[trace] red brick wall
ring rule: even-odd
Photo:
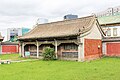
[[[2,54],[13,53],[18,53],[19,51],[19,46],[17,45],[2,45]]]
[[[85,59],[87,59],[92,58],[90,59],[94,58],[97,58],[101,56],[102,54],[102,41],[98,39],[85,39],[84,43],[84,47]],[[100,46],[99,48],[97,47]]]
[[[107,55],[110,56],[120,56],[120,43],[107,43],[106,45],[107,51]]]

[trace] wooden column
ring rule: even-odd
[[[0,54],[2,54],[2,45],[0,41]]]
[[[37,58],[39,58],[39,45],[38,41],[36,41],[37,45]]]
[[[22,56],[22,46],[20,42],[19,47],[19,55]]]
[[[78,62],[80,59],[80,47],[81,47],[79,43],[78,48]]]
[[[57,51],[57,41],[55,39],[55,48],[56,60],[58,58]]]
[[[22,43],[22,57],[25,57],[24,45],[26,44]]]

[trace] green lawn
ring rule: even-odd
[[[4,64],[0,65],[0,80],[120,80],[120,58],[103,58],[103,59],[91,61],[92,62],[83,62],[65,61],[38,61],[24,62],[20,63]]]
[[[0,55],[0,59],[3,60],[30,60],[30,58],[23,58],[18,55],[20,54],[3,54],[5,55]]]
[[[0,59],[3,60],[8,59],[17,60],[15,59],[20,59],[19,54],[3,54],[5,55],[0,55]]]

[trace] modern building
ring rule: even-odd
[[[98,17],[99,24],[100,24],[103,29],[103,30],[106,34],[106,36],[111,37],[115,37],[120,36],[120,26],[117,24],[120,23],[120,13],[119,15],[117,14],[118,15],[114,15],[108,16]],[[115,24],[116,24],[116,25],[115,26]]]
[[[105,38],[104,36],[102,41],[103,47],[102,51],[103,49],[103,54],[110,56],[120,56],[120,15],[116,14],[118,15],[105,16],[107,17],[103,16],[105,17],[98,17],[98,20],[103,30],[106,35]]]
[[[102,53],[102,40],[101,42],[102,37],[104,34],[100,26],[99,25],[97,20],[95,16],[86,16],[88,17],[84,17],[76,19],[66,20],[55,22],[43,24],[38,25],[38,26],[33,29],[28,33],[23,36],[20,37],[19,40],[21,44],[19,49],[21,54],[21,56],[26,57],[29,55],[31,57],[41,58],[42,52],[45,47],[50,47],[55,49],[56,57],[56,58],[61,59],[84,61],[84,60],[93,59],[101,57]]]
[[[108,8],[107,10],[97,13],[96,14],[97,17],[109,16],[114,15],[120,14],[120,6],[116,6],[118,7]]]
[[[78,18],[78,15],[75,15],[69,14],[64,16],[64,20],[76,19]]]
[[[107,11],[106,10],[104,14],[104,12],[102,13],[98,13],[100,14],[96,16],[98,16],[98,20],[100,25],[104,32],[106,36],[103,37],[102,42],[102,46],[103,50],[102,48],[103,51],[102,51],[104,55],[113,56],[120,56],[120,5],[119,7],[111,8],[110,7]],[[103,14],[105,15],[102,15]]]
[[[8,28],[7,31],[7,41],[8,41],[12,42],[17,41],[17,37],[20,36],[21,36],[27,33],[27,31],[28,33],[30,29],[28,28]]]

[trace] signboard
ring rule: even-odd
[[[30,52],[28,51],[26,51],[25,54],[25,56],[30,56]]]

